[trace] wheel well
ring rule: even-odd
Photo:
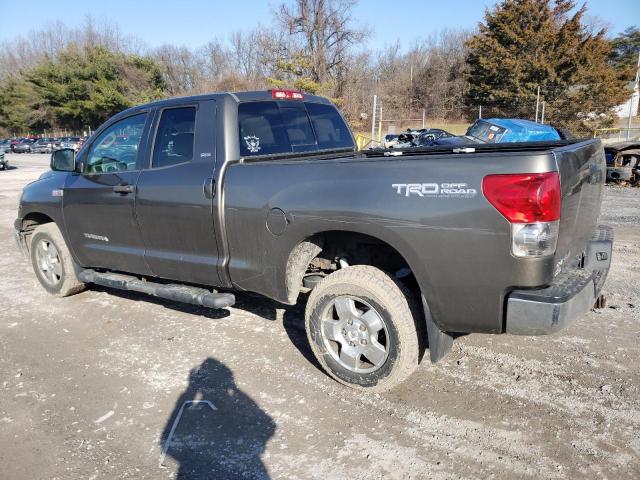
[[[416,281],[406,260],[394,247],[379,239],[368,235],[354,232],[336,231],[331,231],[318,234],[300,243],[291,253],[287,266],[287,279],[288,299],[290,303],[294,304],[300,291],[310,290],[304,284],[307,277],[323,277],[339,269],[341,259],[350,265],[370,265],[395,275],[399,278],[412,290],[419,289]]]
[[[53,219],[46,215],[38,212],[33,212],[28,214],[23,218],[20,233],[20,238],[28,252],[30,245],[29,239],[35,229],[39,226],[48,223],[52,223]]]

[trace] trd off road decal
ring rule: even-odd
[[[261,149],[260,145],[260,141],[258,137],[254,136],[245,136],[244,139],[248,149],[251,153],[256,153]]]
[[[395,188],[397,194],[407,197],[411,196],[448,198],[474,198],[477,194],[477,190],[469,187],[467,183],[448,183],[408,183],[392,184],[392,188]]]

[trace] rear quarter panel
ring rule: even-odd
[[[229,166],[225,179],[225,216],[230,257],[228,268],[232,282],[236,287],[261,293],[286,303],[286,263],[292,249],[308,237],[324,231],[351,231],[370,235],[388,243],[400,253],[413,271],[426,298],[436,322],[445,330],[463,332],[502,332],[502,310],[504,297],[512,287],[538,286],[550,282],[553,269],[553,258],[522,261],[510,256],[510,225],[485,199],[481,190],[482,178],[487,174],[555,171],[556,164],[552,154],[513,153],[501,154],[472,154],[377,158],[356,157],[331,160],[303,160],[246,162]],[[469,196],[442,195],[432,196],[406,195],[393,184],[464,183],[477,194]],[[273,207],[285,211],[290,222],[282,235],[274,236],[266,228],[267,215]]]

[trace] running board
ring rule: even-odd
[[[228,293],[222,293],[201,288],[178,284],[164,284],[147,281],[133,276],[109,272],[100,272],[90,269],[84,269],[78,275],[80,281],[117,289],[139,292],[174,301],[203,306],[214,309],[219,309],[232,306],[235,302],[235,295]]]

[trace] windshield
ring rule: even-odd
[[[484,143],[494,143],[498,142],[506,131],[506,129],[485,121],[479,120],[467,130],[467,136],[470,136]]]

